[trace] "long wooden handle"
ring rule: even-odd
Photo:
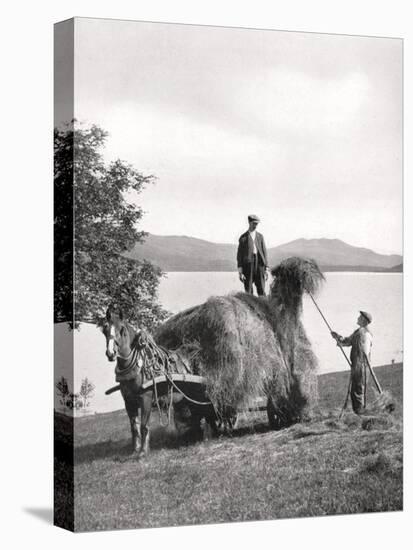
[[[378,390],[381,395],[383,392],[383,391],[376,376],[370,363],[367,357],[368,356],[365,356],[367,363],[368,366],[373,379]]]
[[[119,391],[121,386],[119,385],[112,387],[105,391],[105,395],[109,395],[117,391]]]
[[[318,305],[311,293],[311,292],[308,291],[308,293],[315,306],[319,312],[321,316],[328,328],[331,334],[332,330],[332,329],[324,315]],[[342,346],[338,340],[337,344],[346,360],[350,367],[351,368],[352,366],[350,361]]]

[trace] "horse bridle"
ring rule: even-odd
[[[112,331],[113,328],[114,330],[114,326],[109,320],[104,330],[107,341],[107,347],[106,354],[108,354],[109,346],[109,342],[113,340],[113,360],[118,357],[118,349],[119,345]]]
[[[112,358],[117,360],[117,365],[116,370],[120,373],[126,374],[133,370],[136,367],[138,367],[138,373],[140,370],[142,365],[139,364],[140,350],[145,347],[145,345],[139,332],[135,334],[130,346],[131,350],[127,356],[120,355],[118,349],[119,345],[112,330],[114,326],[109,320],[109,331],[108,340],[113,340],[114,344],[113,349],[114,357]],[[122,327],[126,330],[130,331],[127,325],[123,324]]]

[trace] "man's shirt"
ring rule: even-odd
[[[253,245],[253,254],[257,254],[256,241],[256,230],[252,231],[249,231],[249,233],[252,239]]]
[[[371,351],[373,338],[371,333],[368,328],[364,327],[360,327],[349,336],[344,338],[342,336],[338,342],[343,346],[360,346],[360,348],[364,353],[369,360]],[[356,348],[353,353],[357,353]]]

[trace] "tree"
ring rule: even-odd
[[[87,377],[82,380],[80,389],[79,394],[83,401],[83,408],[87,408],[89,406],[91,397],[93,397],[93,392],[95,388],[95,386]]]
[[[166,313],[156,299],[162,271],[147,261],[141,262],[128,258],[126,254],[137,242],[143,242],[146,232],[137,230],[137,225],[142,220],[143,210],[135,204],[137,196],[145,186],[155,182],[154,175],[143,175],[128,163],[118,160],[106,164],[101,156],[107,135],[99,126],[83,127],[74,121],[72,125],[55,131],[55,321],[67,321],[76,327],[81,321],[97,322],[102,318],[108,305],[114,303],[121,307],[130,322],[150,330],[166,317]]]
[[[64,406],[66,406],[67,398],[70,392],[69,391],[68,383],[66,378],[62,376],[59,381],[55,384],[55,387],[59,396],[60,396],[60,403]]]
[[[78,393],[74,393],[70,392],[67,397],[65,405],[70,409],[80,409],[82,406],[82,402],[80,398]]]

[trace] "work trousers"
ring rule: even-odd
[[[244,286],[246,292],[252,294],[253,294],[253,284],[255,284],[257,291],[258,296],[265,296],[265,266],[259,264],[257,254],[253,254],[253,261],[250,263],[244,264],[243,269],[243,273],[245,277]]]
[[[357,414],[361,412],[365,407],[365,375],[366,377],[365,366],[361,361],[356,362],[358,363],[352,365],[351,374],[351,399],[353,411]]]

